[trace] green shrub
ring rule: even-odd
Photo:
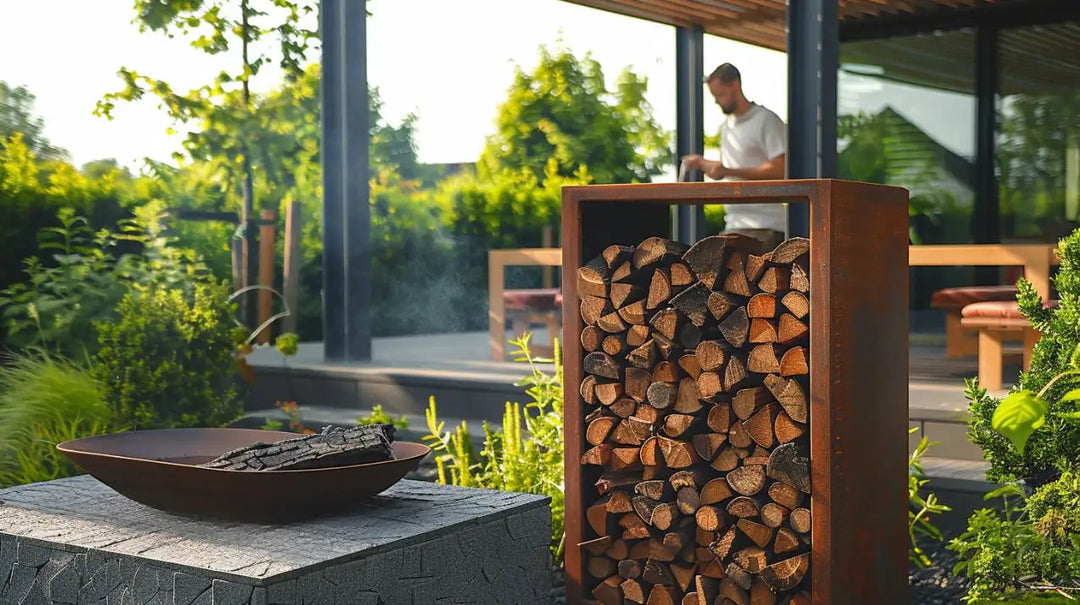
[[[910,545],[909,556],[910,561],[920,567],[928,567],[933,562],[922,549],[920,543],[928,540],[938,542],[944,540],[941,533],[931,520],[931,516],[950,511],[952,509],[938,502],[935,493],[923,495],[922,490],[929,481],[925,476],[921,461],[931,444],[924,435],[909,459],[909,519],[908,523]],[[914,433],[918,428],[912,428],[908,433]]]
[[[445,422],[438,422],[435,400],[431,399],[426,415],[430,434],[424,438],[436,453],[439,483],[540,494],[551,497],[552,525],[551,551],[554,563],[561,564],[564,550],[564,520],[565,516],[563,446],[563,400],[561,359],[555,359],[556,375],[548,375],[540,369],[528,349],[529,335],[510,343],[518,347],[515,360],[529,363],[532,372],[518,385],[527,386],[526,393],[532,400],[523,407],[520,403],[507,403],[501,430],[492,430],[486,421],[483,425],[485,439],[481,450],[476,450],[465,422],[451,432],[445,430]],[[557,342],[554,350],[560,350]]]
[[[408,429],[408,421],[405,416],[401,416],[396,419],[386,413],[381,405],[375,405],[370,414],[371,415],[358,417],[356,421],[358,425],[390,424],[399,430],[404,430]]]
[[[113,424],[113,415],[103,400],[101,390],[89,372],[75,364],[43,352],[33,352],[9,357],[0,368],[0,488],[26,483],[44,481],[77,474],[77,469],[54,446],[61,441],[107,432]]]
[[[156,289],[129,293],[119,304],[117,321],[98,325],[100,348],[94,374],[102,386],[105,401],[116,414],[119,426],[143,429],[225,425],[240,416],[242,409],[235,355],[235,342],[232,334],[234,305],[228,302],[229,292],[224,285],[197,285],[191,297],[176,289]]]

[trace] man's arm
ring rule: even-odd
[[[785,179],[786,155],[782,154],[756,167],[748,168],[725,168],[720,161],[706,161],[704,170],[709,177],[718,180],[728,176],[732,176],[746,180],[776,180]]]

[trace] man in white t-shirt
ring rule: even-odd
[[[713,97],[726,116],[721,128],[721,161],[709,160],[698,154],[683,156],[682,161],[685,168],[702,170],[706,176],[716,180],[764,180],[785,178],[785,166],[787,131],[785,124],[775,113],[748,100],[743,93],[739,69],[726,62],[706,77],[706,83]],[[784,240],[786,228],[786,207],[781,204],[732,204],[725,207],[726,231],[746,234],[762,241],[768,250]]]

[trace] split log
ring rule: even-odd
[[[774,430],[774,423],[775,419],[782,410],[778,403],[770,403],[755,413],[749,419],[744,422],[744,427],[751,438],[763,448],[770,448],[774,446],[776,441]]]
[[[586,265],[579,268],[577,272],[577,288],[580,295],[600,297],[607,297],[607,283],[611,278],[611,270],[602,255],[590,260]]]
[[[743,459],[743,464],[767,466],[771,450],[755,443],[752,450],[747,457]]]
[[[616,382],[611,383],[597,383],[594,388],[596,397],[602,405],[610,406],[623,395],[623,387],[622,383]]]
[[[691,565],[685,565],[677,563],[670,564],[671,573],[675,580],[676,584],[681,591],[685,592],[693,586],[695,568]]]
[[[602,255],[609,269],[613,269],[624,264],[632,259],[634,252],[634,248],[630,246],[616,245],[611,245],[604,249]]]
[[[723,507],[716,505],[700,505],[695,514],[695,520],[697,525],[703,530],[713,532],[721,530],[726,524],[725,513]]]
[[[742,422],[734,422],[729,430],[727,437],[729,443],[736,448],[743,449],[748,448],[754,443],[749,433]]]
[[[621,539],[617,539],[612,541],[611,545],[604,554],[610,558],[619,561],[628,558],[629,554],[629,547],[626,541]]]
[[[700,343],[695,351],[698,364],[702,370],[711,372],[716,371],[722,367],[727,356],[726,346],[717,341],[711,340],[707,340]]]
[[[801,455],[795,443],[786,443],[776,448],[770,456],[767,471],[768,477],[780,481],[805,493],[810,494],[809,459]]]
[[[724,292],[711,292],[708,302],[708,309],[713,318],[718,321],[722,320],[731,312],[742,305],[737,298]]]
[[[688,431],[695,420],[694,416],[690,415],[673,413],[668,415],[664,418],[664,431],[667,436],[673,438],[678,438]]]
[[[645,582],[656,585],[674,586],[674,579],[671,574],[668,566],[663,563],[650,559],[646,561],[642,577]]]
[[[725,277],[723,284],[723,290],[730,293],[745,297],[749,297],[753,293],[749,282],[746,277],[745,270],[745,263],[746,255],[739,252],[735,252],[728,258],[727,265],[729,271]]]
[[[751,320],[749,334],[749,343],[754,344],[775,343],[778,339],[777,330],[773,321],[766,319],[755,318]]]
[[[627,361],[634,366],[643,369],[650,369],[656,364],[657,354],[657,350],[653,339],[650,339],[636,349],[629,353],[627,357]],[[586,372],[588,370],[586,365]]]
[[[622,538],[625,540],[633,540],[649,538],[649,530],[645,521],[635,512],[631,512],[623,515],[619,520],[619,526],[623,528]]]
[[[669,479],[669,482],[675,490],[685,487],[700,488],[707,480],[709,473],[703,468],[700,467],[674,472]]]
[[[809,291],[810,285],[809,278],[804,268],[797,263],[796,263],[791,266],[791,272],[789,282],[789,287],[794,290],[801,292],[805,294]]]
[[[790,270],[785,267],[778,267],[774,266],[766,269],[757,283],[758,287],[764,292],[774,295],[789,288],[790,276]]]
[[[658,442],[659,446],[663,454],[666,465],[673,469],[686,468],[701,461],[690,443],[659,437]]]
[[[747,314],[749,318],[772,319],[777,317],[777,309],[776,298],[773,294],[765,293],[760,293],[752,296],[747,304]]]
[[[692,350],[696,348],[702,339],[702,329],[690,323],[685,323],[678,329],[678,342],[684,349]]]
[[[767,526],[773,528],[779,528],[786,520],[791,512],[788,509],[774,502],[769,502],[762,507],[761,512],[761,518],[763,523]]]
[[[605,337],[602,343],[601,348],[605,353],[613,357],[620,357],[626,350],[625,334],[613,334]]]
[[[810,243],[809,239],[800,237],[794,237],[781,242],[771,253],[771,259],[773,263],[783,264],[792,263],[804,255],[808,254],[810,247]]]
[[[612,417],[601,417],[591,422],[588,426],[586,432],[586,438],[589,443],[595,446],[599,446],[608,436],[614,428],[617,423],[617,419]]]
[[[654,585],[647,600],[646,605],[677,605],[681,600],[677,601],[678,597],[675,587],[659,585]]]
[[[708,482],[701,488],[699,500],[701,505],[709,505],[718,504],[732,497],[733,493],[724,478],[716,478]]]
[[[697,594],[697,592],[688,592],[684,595],[680,605],[699,605]]]
[[[795,342],[805,337],[808,333],[808,327],[800,320],[788,313],[784,313],[780,317],[777,330],[777,341],[782,344],[787,344]]]
[[[811,605],[811,600],[810,595],[806,592],[801,592],[792,596],[788,602],[783,605]]]
[[[655,537],[647,541],[649,551],[647,557],[659,561],[670,563],[674,561],[677,553],[665,548],[661,541],[657,540]]]
[[[647,397],[648,388],[652,381],[652,377],[650,371],[635,367],[629,367],[625,369],[625,384],[623,390],[626,396],[639,403],[645,401]]]
[[[694,487],[683,487],[677,491],[676,500],[678,511],[685,515],[695,515],[700,506],[700,499],[699,492]]]
[[[733,353],[729,358],[728,362],[725,367],[723,386],[725,391],[733,392],[747,379],[747,366],[745,358],[739,353]]]
[[[739,390],[734,396],[732,400],[731,409],[740,420],[747,420],[757,411],[767,404],[774,400],[772,396],[766,388],[762,386],[748,388]]]
[[[612,450],[609,468],[615,471],[623,471],[636,470],[641,468],[641,461],[639,455],[639,449],[635,447],[630,447],[626,448],[615,448]]]
[[[632,261],[634,267],[638,269],[667,260],[674,260],[686,253],[690,249],[687,245],[667,239],[656,237],[649,237],[637,246]]]
[[[661,361],[653,368],[652,379],[653,382],[674,383],[679,383],[681,376],[680,370],[677,363],[669,361]]]
[[[809,568],[810,554],[805,553],[768,566],[761,572],[762,579],[775,591],[786,591],[795,588],[804,578]]]
[[[725,472],[734,470],[739,464],[740,459],[737,452],[737,448],[729,447],[723,447],[709,466],[718,471]]]
[[[607,503],[610,499],[610,494],[603,496],[586,509],[586,519],[593,531],[599,536],[608,535],[607,524],[608,526],[608,518]]]
[[[668,482],[661,480],[653,480],[649,481],[642,481],[635,485],[634,489],[635,493],[655,501],[659,501],[668,498],[669,491],[667,490]]]
[[[591,592],[595,599],[603,605],[621,605],[623,597],[622,591],[620,587],[622,580],[619,576],[615,575],[606,579],[595,587]]]
[[[730,604],[733,605],[750,605],[748,592],[743,589],[739,586],[730,578],[725,578],[721,583],[720,591],[721,597],[725,598],[724,605]]]
[[[596,323],[597,327],[610,334],[622,333],[628,329],[627,324],[623,321],[618,312],[614,311],[600,317]]]
[[[682,348],[676,343],[659,334],[654,334],[654,340],[661,357],[665,360],[669,360],[676,359],[682,352]]]
[[[592,555],[597,556],[603,555],[610,546],[612,542],[612,537],[606,535],[595,539],[586,541],[579,544],[579,547],[586,552]]]
[[[669,275],[665,269],[658,268],[654,270],[649,287],[646,302],[646,309],[650,310],[658,308],[669,300],[672,296],[672,289]]]
[[[640,562],[632,559],[626,559],[620,561],[618,564],[618,574],[625,579],[632,579],[640,577],[642,571]]]
[[[722,235],[713,235],[697,241],[684,255],[683,259],[702,283],[711,290],[724,266],[724,257],[727,246],[727,241]]]
[[[760,255],[754,254],[749,254],[745,262],[745,273],[746,277],[749,282],[757,282],[760,278],[771,258],[771,254]]]
[[[787,443],[799,438],[805,433],[805,426],[794,422],[786,412],[781,412],[776,418],[774,425],[774,432],[779,443]]]
[[[780,362],[780,375],[787,377],[809,374],[807,351],[804,347],[794,347],[785,352]]]
[[[764,548],[772,541],[773,535],[773,529],[765,525],[761,524],[749,519],[743,518],[737,522],[738,528],[753,542],[760,548]]]
[[[610,301],[613,307],[621,311],[623,308],[640,303],[641,312],[644,313],[644,307],[645,303],[644,298],[647,294],[646,288],[638,284],[618,282],[612,282],[609,288],[609,295]],[[629,323],[635,323],[628,320]]]
[[[657,466],[660,462],[659,437],[652,437],[643,443],[639,451],[640,461],[647,466]]]
[[[807,399],[798,381],[794,379],[787,379],[774,375],[765,376],[764,384],[792,419],[797,422],[806,423],[808,419],[808,410]]]
[[[726,475],[726,479],[734,491],[745,496],[752,496],[757,494],[763,489],[766,478],[766,472],[765,467],[758,465],[744,465],[737,468]]]
[[[727,577],[731,579],[734,583],[745,590],[749,590],[752,584],[751,575],[734,562],[730,562],[725,569]]]
[[[610,356],[604,353],[594,352],[586,356],[583,363],[585,372],[596,376],[613,380],[619,380],[621,377],[621,369],[618,363]]]
[[[650,546],[650,541],[646,540],[642,540],[633,544],[630,550],[628,557],[635,560],[643,561],[649,558]]]
[[[743,518],[757,517],[760,514],[761,510],[756,499],[745,496],[739,496],[731,500],[726,507],[727,512],[734,517],[742,519]]]
[[[731,424],[732,404],[721,402],[713,405],[709,410],[707,418],[707,424],[710,429],[717,433],[725,434],[729,431]]]
[[[632,499],[633,509],[644,522],[661,530],[667,530],[678,515],[677,507],[674,503],[666,502],[659,502],[643,496],[637,496]]]
[[[720,375],[714,372],[702,372],[696,380],[699,392],[702,398],[708,399],[713,397],[719,393],[724,389]]]
[[[776,347],[772,344],[761,344],[754,347],[750,352],[747,367],[752,372],[763,374],[772,374],[780,372],[781,368],[776,355]]]
[[[650,319],[649,324],[654,331],[668,339],[674,341],[677,337],[680,321],[678,313],[675,309],[669,307],[661,309]]]
[[[582,381],[579,390],[579,392],[583,400],[587,404],[595,404],[598,402],[595,391],[596,382],[596,377],[588,374]]]
[[[646,325],[646,311],[644,301],[639,300],[625,305],[618,309],[618,313],[621,319],[630,325]]]
[[[639,405],[635,411],[632,417],[646,425],[649,430],[658,423],[660,416],[659,411],[648,405]]]
[[[719,594],[719,588],[720,582],[715,579],[700,575],[698,575],[695,580],[697,599],[696,605],[714,605],[717,601]]]
[[[714,459],[726,440],[726,435],[715,433],[701,433],[692,436],[692,442],[697,453],[705,461],[710,462]]]
[[[654,382],[649,385],[647,392],[647,399],[650,405],[660,410],[665,410],[673,406],[677,398],[678,391],[676,386],[670,383],[664,382]]]
[[[634,270],[632,263],[633,262],[627,261],[615,268],[611,276],[611,282],[628,283],[638,283],[642,281],[640,278],[641,273]]]
[[[594,352],[600,349],[606,334],[596,326],[588,325],[582,331],[580,339],[582,346],[587,352]]]
[[[595,326],[602,316],[609,314],[613,310],[607,298],[592,296],[583,296],[580,303],[580,313],[584,323],[590,326]]]
[[[774,554],[779,555],[788,553],[798,549],[800,543],[797,534],[789,528],[778,528],[776,538],[773,547]]]
[[[809,303],[804,295],[797,291],[790,291],[781,300],[781,304],[796,318],[803,318],[809,313]]]
[[[635,511],[632,502],[631,497],[627,491],[616,490],[611,492],[610,496],[607,500],[605,507],[610,514],[624,514]]]
[[[615,561],[606,557],[600,556],[587,556],[586,570],[593,578],[605,578],[615,573],[617,569]]]
[[[690,378],[697,379],[701,372],[700,364],[697,359],[696,353],[687,353],[680,357],[678,364],[679,366]]]
[[[617,488],[636,485],[640,480],[640,476],[634,473],[626,474],[619,474],[605,473],[598,479],[594,485],[600,495],[608,493]]]
[[[619,399],[610,406],[611,411],[619,417],[622,418],[627,418],[634,414],[638,406],[633,400],[628,397],[624,397]]]
[[[739,551],[734,555],[734,559],[737,564],[751,574],[760,573],[768,566],[767,555],[763,548],[756,546],[750,546]]]
[[[611,435],[611,439],[615,444],[634,446],[640,446],[649,436],[650,432],[650,428],[649,424],[639,420],[635,420],[631,417],[618,423]]]
[[[811,510],[804,508],[797,508],[792,510],[789,519],[789,523],[792,529],[799,533],[805,534],[811,532],[812,523]]]
[[[677,412],[684,414],[693,414],[701,410],[703,407],[701,403],[701,394],[696,381],[694,377],[685,377],[679,383],[677,397],[674,409]]]
[[[708,287],[700,281],[671,298],[671,305],[686,316],[694,326],[701,327],[705,325],[708,313],[708,304],[711,292]]]
[[[647,589],[644,583],[636,578],[626,580],[619,585],[622,592],[622,599],[621,603],[634,603],[642,605],[646,602]]]
[[[695,282],[695,275],[687,264],[680,262],[675,262],[669,267],[671,278],[672,286],[688,286]]]
[[[798,508],[802,502],[803,496],[801,492],[790,485],[780,482],[772,484],[769,488],[768,493],[769,497],[776,503],[789,510]]]
[[[747,340],[749,333],[749,319],[745,307],[740,306],[733,311],[720,323],[719,328],[725,340],[734,347],[739,348],[743,347]]]
[[[719,561],[725,561],[738,548],[745,543],[742,538],[736,527],[732,526],[718,539],[709,545],[709,549]]]
[[[608,465],[614,449],[613,445],[609,443],[603,443],[586,451],[583,455],[581,460],[581,464],[586,465]]]
[[[648,342],[651,335],[651,332],[648,326],[632,325],[628,330],[626,338],[628,346],[633,347],[639,347]]]
[[[760,577],[753,577],[750,589],[750,605],[776,605],[777,601],[777,597]]]

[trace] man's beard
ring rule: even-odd
[[[722,112],[726,115],[730,115],[734,113],[737,109],[737,103],[732,103],[728,105],[721,105]]]

